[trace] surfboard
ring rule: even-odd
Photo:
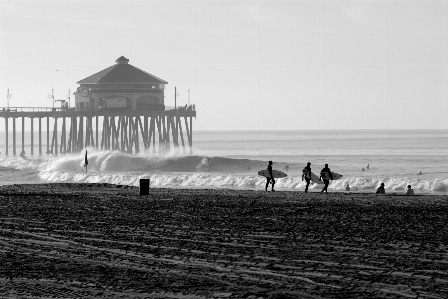
[[[272,174],[274,178],[282,178],[287,176],[287,174],[281,171],[276,170],[272,170]],[[267,178],[270,178],[271,176],[268,170],[260,170],[259,172],[258,170],[258,175],[263,176]]]
[[[339,179],[343,177],[343,175],[333,172],[331,172],[332,176],[332,180],[338,180]],[[329,180],[331,180],[331,179],[328,172],[324,172],[323,174],[323,178]]]
[[[310,179],[313,183],[320,184],[324,184],[324,182],[320,180],[318,176],[312,172],[311,173],[311,177],[308,175],[306,173],[306,176],[304,171],[303,173],[307,179]]]
[[[313,183],[320,184],[324,184],[324,182],[320,180],[318,176],[312,172],[311,173],[311,180]]]

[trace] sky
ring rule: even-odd
[[[69,89],[72,94],[78,86],[76,82],[115,64],[117,57],[126,56],[131,64],[168,82],[165,91],[165,105],[174,107],[174,87],[179,91],[178,104],[183,105],[188,102],[188,92],[197,112],[193,130],[290,130],[313,129],[448,129],[448,1],[373,1],[292,1],[170,1],[46,1],[0,0],[0,107],[7,107],[7,88],[11,93],[10,107],[51,107],[53,102],[47,98],[54,88],[55,99],[66,99]]]

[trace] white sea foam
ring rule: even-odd
[[[43,171],[38,174],[41,179],[52,182],[74,182],[107,183],[138,186],[140,178],[150,178],[152,186],[167,187],[182,187],[186,188],[199,187],[257,189],[264,188],[266,181],[264,177],[252,175],[223,174],[213,173],[162,173],[140,172],[116,172],[106,173],[102,172],[88,173],[90,174],[50,171]],[[424,193],[437,192],[446,193],[448,190],[448,179],[443,178],[437,179],[419,180],[404,178],[388,178],[384,179],[378,178],[369,179],[353,177],[334,181],[330,185],[329,190],[344,191],[348,182],[352,191],[367,191],[376,189],[383,181],[385,184],[385,188],[391,192],[404,192],[408,185],[412,185],[413,189]],[[286,190],[303,190],[306,184],[297,175],[276,180],[275,188]],[[314,184],[309,187],[312,189],[321,189],[323,185]]]
[[[264,189],[266,178],[256,175],[257,171],[266,168],[266,161],[250,159],[238,159],[226,157],[211,157],[184,155],[173,152],[165,156],[155,156],[148,153],[131,154],[115,151],[97,151],[88,148],[88,175],[85,174],[84,161],[84,152],[55,156],[46,157],[39,159],[23,159],[19,157],[11,157],[0,159],[0,181],[7,182],[21,183],[45,181],[52,182],[81,182],[121,184],[138,186],[139,178],[150,178],[152,186],[159,186],[189,188],[229,188]],[[331,182],[329,189],[336,191],[344,191],[348,183],[352,191],[370,191],[376,189],[383,181],[388,192],[403,192],[409,184],[418,192],[427,193],[435,192],[448,194],[448,179],[444,178],[444,173],[437,177],[435,171],[431,176],[405,175],[401,176],[394,173],[387,173],[387,167],[372,169],[368,172],[349,173],[350,165],[344,166],[343,161],[354,161],[355,156],[339,158],[338,172],[345,174],[344,178]],[[287,163],[291,170],[286,178],[278,179],[275,187],[280,190],[301,190],[305,189],[305,183],[301,179],[301,169],[304,163],[295,163],[275,162],[276,169],[283,169]],[[309,187],[316,190],[321,189],[322,185],[315,184]],[[395,171],[401,174],[405,171]]]

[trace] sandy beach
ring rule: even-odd
[[[214,190],[150,189],[150,196],[138,196],[139,188],[104,184],[44,184],[0,186],[0,298],[79,298],[83,297],[130,298],[448,298],[448,196],[415,196],[342,193],[264,192],[260,191]]]

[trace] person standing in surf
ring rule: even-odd
[[[325,164],[325,167],[321,170],[320,175],[320,179],[322,179],[324,183],[324,187],[321,192],[322,194],[325,190],[326,193],[328,193],[328,189],[327,191],[330,181],[331,180],[333,180],[332,173],[331,175],[331,170],[329,169],[328,164]],[[329,180],[327,176],[329,176],[330,180]]]
[[[311,163],[309,162],[308,162],[306,167],[304,167],[302,175],[302,182],[305,179],[306,182],[305,193],[307,193],[309,185],[310,185],[311,179],[311,166],[310,168]]]
[[[265,185],[265,190],[266,192],[269,185],[269,183],[273,182],[272,183],[272,191],[275,191],[274,188],[275,181],[273,175],[272,170],[272,166],[273,162],[271,161],[270,160],[267,168],[268,172],[269,170],[270,177],[267,177],[266,186]]]

